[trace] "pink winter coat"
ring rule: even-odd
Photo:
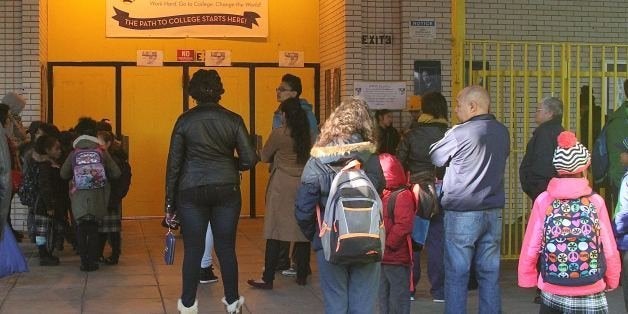
[[[617,250],[612,228],[604,201],[597,193],[589,197],[598,212],[600,227],[600,237],[606,261],[606,268],[604,279],[590,285],[573,287],[556,285],[544,282],[542,277],[537,271],[536,267],[541,248],[546,211],[554,199],[572,199],[591,194],[592,190],[585,178],[553,178],[549,183],[547,190],[538,196],[534,203],[522,246],[518,268],[518,286],[526,288],[538,286],[542,291],[564,296],[583,296],[614,289],[618,286],[621,268],[619,254]]]

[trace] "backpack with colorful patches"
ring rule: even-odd
[[[547,207],[544,228],[544,235],[541,250],[541,274],[545,282],[562,286],[582,286],[592,284],[602,279],[605,272],[605,261],[601,245],[599,220],[597,210],[587,195],[577,199],[555,200]]]

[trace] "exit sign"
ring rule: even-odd
[[[195,50],[185,49],[178,49],[177,52],[177,61],[195,61]]]

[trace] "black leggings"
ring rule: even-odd
[[[184,257],[182,270],[183,278],[183,286],[181,299],[184,306],[189,307],[193,305],[195,301],[199,279],[201,262],[205,247],[205,237],[209,221],[211,223],[214,240],[214,249],[219,261],[225,298],[229,305],[239,299],[238,286],[238,265],[235,251],[236,233],[241,207],[241,197],[239,185],[210,185],[192,188],[179,192],[177,199],[177,214],[180,218],[184,245]]]
[[[273,282],[276,269],[279,261],[280,253],[281,241],[272,239],[267,239],[266,243],[265,258],[265,268],[262,279],[268,283]],[[294,257],[297,268],[297,277],[303,279],[307,277],[309,271],[310,255],[310,242],[294,242]]]

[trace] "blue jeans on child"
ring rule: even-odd
[[[410,287],[410,267],[406,265],[391,265],[381,264],[381,275],[379,291],[379,304],[380,314],[410,314],[410,300],[408,297],[408,291]]]
[[[501,302],[499,282],[500,262],[500,245],[502,230],[502,209],[489,209],[477,211],[454,211],[446,210],[444,219],[445,235],[445,313],[450,314],[467,313],[467,293],[470,270],[473,261],[479,285],[479,313],[488,314],[494,314],[501,313]]]

